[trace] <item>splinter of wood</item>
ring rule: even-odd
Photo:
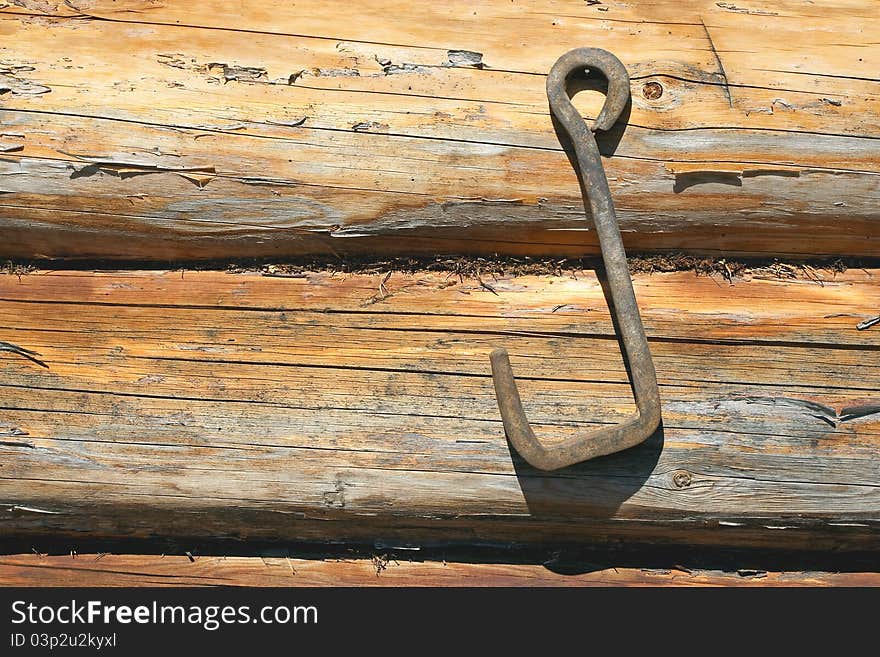
[[[507,352],[503,347],[493,351],[490,358],[496,395],[507,437],[519,454],[531,465],[542,470],[553,470],[629,448],[642,442],[656,430],[661,421],[660,402],[655,370],[636,301],[610,191],[593,131],[610,129],[626,106],[630,95],[629,79],[625,67],[614,55],[601,49],[581,48],[567,52],[554,64],[547,78],[547,93],[552,114],[574,146],[576,157],[575,169],[580,183],[584,205],[588,206],[594,219],[611,296],[611,310],[617,322],[629,366],[637,413],[620,424],[601,428],[550,447],[538,441],[525,415]],[[572,74],[586,70],[602,72],[608,80],[608,89],[603,107],[590,130],[573,105],[567,91],[567,84]]]

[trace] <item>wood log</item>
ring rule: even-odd
[[[576,573],[563,574],[535,564],[500,564],[391,560],[386,558],[317,560],[282,556],[260,557],[195,557],[191,560],[184,556],[88,554],[54,556],[26,554],[0,556],[0,586],[99,586],[103,587],[232,586],[310,587],[321,586],[486,586],[523,587],[598,586],[785,587],[880,586],[880,574],[872,572],[774,572],[752,571],[729,572],[701,569],[595,568]]]
[[[758,270],[729,282],[691,273],[636,275],[633,280],[660,379],[663,429],[637,448],[555,472],[536,472],[512,452],[504,437],[491,383],[488,354],[496,346],[508,347],[529,417],[547,442],[620,419],[635,407],[600,282],[592,271],[560,276],[504,276],[468,279],[437,272],[361,274],[303,273],[296,279],[220,272],[48,271],[0,278],[0,525],[5,536],[105,538],[195,537],[416,544],[640,543],[849,550],[876,549],[880,517],[880,368],[876,367],[880,331],[855,326],[877,312],[880,270],[855,270],[784,282]]]
[[[632,104],[627,116],[600,144],[628,250],[800,256],[880,256],[879,78],[880,20],[870,2],[683,2],[489,2],[401,3],[394,0],[327,2],[157,2],[150,0],[17,0],[0,5],[0,228],[0,256],[169,260],[363,253],[483,253],[580,255],[597,253],[595,234],[585,219],[575,176],[552,128],[544,88],[545,74],[558,56],[572,47],[597,46],[614,52],[632,76]],[[603,97],[594,91],[575,97],[584,116],[594,117]]]

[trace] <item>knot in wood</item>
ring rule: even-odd
[[[676,488],[685,488],[689,486],[692,482],[692,477],[690,473],[684,470],[680,470],[673,473],[672,478],[673,483]]]
[[[643,85],[642,92],[644,97],[650,100],[658,100],[663,94],[663,86],[659,82],[653,81],[649,81]]]

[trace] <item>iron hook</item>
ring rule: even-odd
[[[589,207],[594,220],[611,295],[611,310],[617,322],[630,369],[637,413],[618,424],[600,428],[547,448],[536,437],[524,412],[507,351],[501,347],[490,354],[496,397],[507,437],[520,455],[535,468],[553,470],[632,447],[642,442],[656,430],[661,420],[660,400],[655,370],[636,301],[610,191],[593,131],[610,129],[625,108],[630,96],[629,77],[623,64],[612,53],[596,48],[581,48],[567,52],[558,59],[549,73],[546,86],[551,112],[573,144],[576,156],[576,170],[585,207]],[[600,71],[608,79],[608,90],[603,107],[590,130],[566,93],[571,74],[586,69]]]

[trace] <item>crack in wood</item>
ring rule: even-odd
[[[724,82],[723,88],[725,93],[726,98],[730,107],[733,108],[733,102],[727,75],[718,52],[715,46],[708,28],[702,18],[700,16],[700,22],[705,32],[706,37],[719,69],[722,78]]]
[[[39,358],[39,352],[33,351],[5,341],[0,341],[0,351],[10,352],[26,359],[44,368],[49,369],[49,366],[44,361]]]

